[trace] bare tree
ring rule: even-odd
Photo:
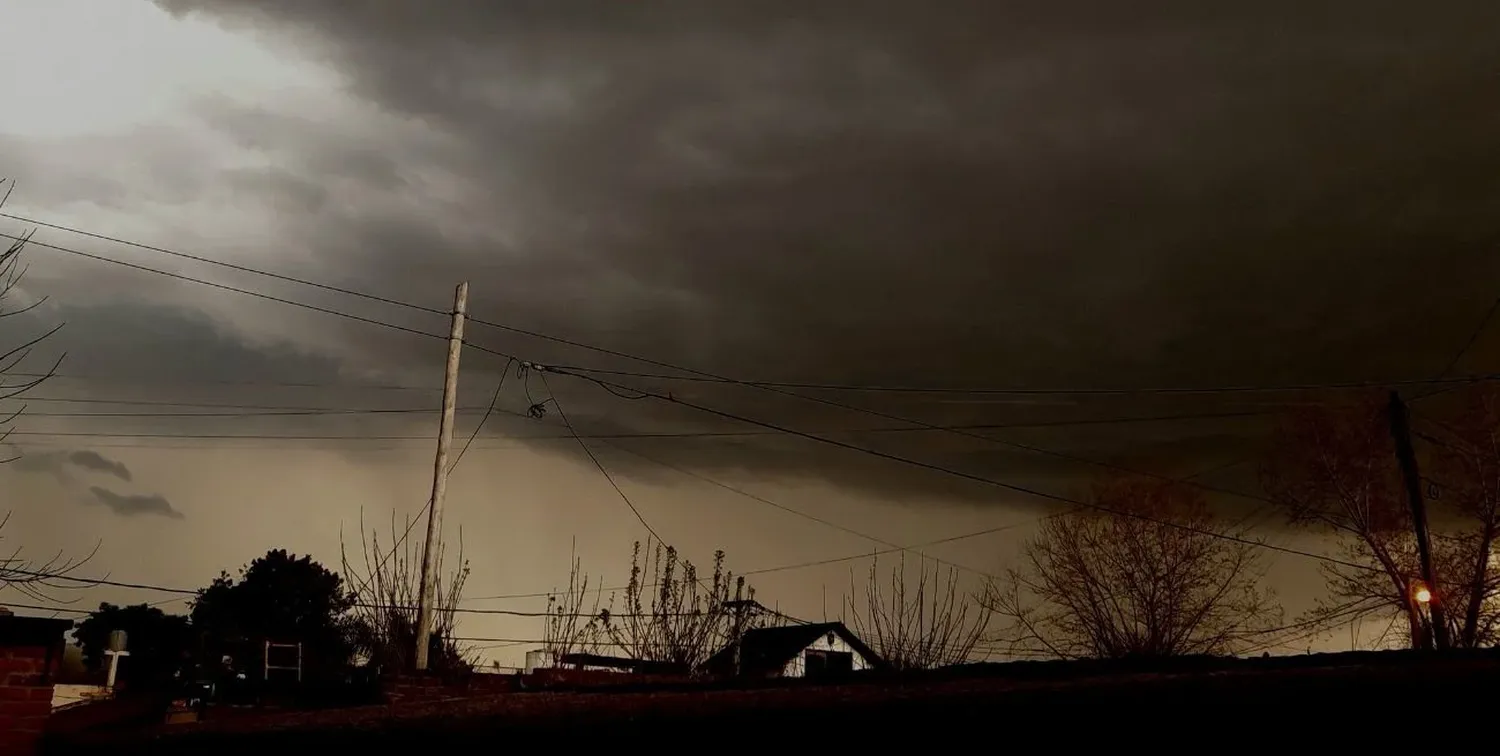
[[[580,559],[575,555],[572,561],[567,589],[561,592],[555,591],[547,596],[548,605],[543,634],[543,647],[556,661],[572,653],[597,651],[605,641],[604,620],[599,608],[602,596],[602,586],[595,586],[592,601],[589,600],[590,577],[582,572]]]
[[[1415,598],[1421,573],[1410,511],[1403,489],[1383,397],[1373,396],[1344,405],[1306,408],[1282,419],[1277,428],[1261,471],[1262,485],[1294,524],[1333,540],[1336,560],[1320,565],[1330,592],[1309,618],[1345,616],[1346,607],[1359,607],[1365,614],[1393,612],[1405,621],[1412,646],[1420,645],[1425,637],[1421,608]]]
[[[1213,521],[1200,494],[1184,485],[1152,479],[1118,478],[1097,482],[1091,495],[1094,503],[1111,511],[1077,510],[1045,520],[1040,533],[1024,546],[1024,564],[988,587],[984,602],[1011,625],[1006,631],[1014,653],[1043,653],[1065,658],[1116,658],[1228,653],[1278,626],[1282,613],[1271,592],[1258,586],[1264,569],[1254,545],[1229,538],[1228,528]]]
[[[342,570],[354,591],[354,606],[348,619],[348,628],[354,648],[371,665],[379,669],[407,672],[414,670],[420,586],[420,552],[413,539],[398,534],[394,514],[390,528],[394,547],[382,550],[377,533],[367,533],[361,516],[360,537],[363,570],[351,561],[341,539]],[[464,559],[461,535],[457,568],[445,574],[446,545],[440,543],[435,558],[437,567],[432,645],[429,651],[429,668],[442,673],[461,672],[473,669],[473,654],[454,639],[457,610],[469,572],[468,562]],[[404,533],[410,534],[410,520]]]
[[[632,659],[672,663],[694,670],[728,640],[733,615],[726,606],[733,577],[724,570],[724,552],[715,551],[712,576],[705,583],[691,562],[680,559],[675,547],[648,541],[644,549],[639,541],[634,546],[630,580],[625,590],[623,611],[615,613],[608,608],[599,614],[605,636]]]
[[[1434,598],[1446,603],[1449,637],[1455,646],[1465,648],[1491,647],[1500,641],[1500,571],[1495,563],[1495,545],[1500,533],[1500,388],[1485,383],[1467,388],[1461,409],[1451,421],[1444,422],[1422,417],[1422,426],[1435,428],[1434,434],[1426,436],[1432,443],[1433,491],[1440,495],[1433,504],[1434,559],[1438,583]]]
[[[21,545],[17,545],[0,559],[0,591],[12,589],[31,599],[58,602],[58,591],[87,587],[86,583],[68,580],[68,575],[90,560],[98,547],[82,558],[68,558],[59,552],[46,559],[25,558]],[[25,398],[24,394],[54,376],[64,357],[59,356],[45,372],[29,373],[18,370],[36,348],[64,326],[60,323],[39,335],[22,336],[22,342],[0,353],[0,404]],[[33,232],[13,237],[0,256],[0,323],[39,307],[46,301],[45,296],[15,308],[9,306],[26,271],[21,264],[23,251]],[[12,422],[24,412],[25,405],[0,412],[0,444],[8,441]],[[0,208],[4,205],[14,187],[14,182],[0,178]],[[0,532],[9,522],[11,513],[7,512],[0,519]],[[16,461],[18,454],[0,460],[0,464]]]
[[[968,662],[984,635],[992,617],[991,610],[960,589],[958,572],[952,568],[928,568],[927,559],[923,558],[913,585],[903,554],[897,566],[889,572],[888,580],[882,580],[877,560],[872,563],[862,601],[856,600],[852,572],[848,608],[855,634],[870,644],[886,664],[898,671],[938,668]]]

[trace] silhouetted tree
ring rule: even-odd
[[[190,646],[190,630],[187,617],[168,614],[158,608],[143,604],[124,606],[101,603],[98,609],[76,625],[75,642],[81,649],[85,667],[91,672],[98,672],[108,664],[105,652],[111,632],[118,630],[126,632],[128,656],[121,659],[117,681],[133,688],[156,687],[171,684],[175,673],[181,669]]]
[[[305,679],[326,679],[342,674],[353,654],[345,616],[355,599],[338,575],[307,556],[297,557],[277,548],[242,569],[237,580],[224,572],[207,587],[200,590],[192,603],[191,622],[201,650],[210,662],[226,654],[251,677],[255,666],[263,662],[263,642],[302,643]]]
[[[957,571],[952,568],[929,568],[924,558],[914,581],[908,572],[904,554],[897,566],[883,577],[877,561],[872,563],[863,596],[854,590],[852,574],[848,609],[855,634],[872,646],[886,664],[897,671],[938,668],[967,662],[982,639],[991,619],[991,610],[960,589]]]
[[[1395,456],[1385,397],[1373,395],[1347,404],[1302,408],[1280,420],[1261,470],[1262,485],[1292,523],[1334,542],[1336,562],[1325,562],[1320,565],[1331,595],[1321,602],[1309,619],[1345,620],[1369,613],[1393,612],[1405,621],[1413,647],[1424,642],[1423,620],[1414,590],[1421,573],[1410,511]]]
[[[1435,568],[1438,581],[1437,599],[1446,602],[1450,641],[1459,648],[1491,647],[1500,641],[1500,574],[1495,557],[1496,540],[1500,535],[1500,387],[1486,383],[1473,385],[1463,392],[1461,408],[1449,422],[1419,416],[1415,418],[1421,429],[1433,428],[1430,439],[1435,500],[1428,504],[1434,512],[1432,525]]]
[[[404,530],[408,537],[398,536],[393,513],[390,538],[397,545],[383,549],[375,532],[367,536],[362,517],[360,524],[362,569],[351,563],[347,551],[341,546],[343,569],[353,590],[354,599],[347,623],[354,651],[376,669],[407,672],[415,670],[415,652],[420,591],[420,544],[414,544],[409,527]],[[445,575],[446,547],[440,543],[435,556],[436,581],[433,630],[429,646],[428,669],[442,673],[460,673],[473,669],[472,655],[453,638],[457,623],[457,610],[469,572],[468,562],[463,557],[461,536],[457,568]]]
[[[728,640],[733,616],[726,607],[734,579],[724,568],[724,552],[715,551],[712,577],[705,582],[690,561],[680,559],[674,547],[648,541],[644,550],[640,541],[634,544],[630,579],[625,591],[623,610],[617,614],[608,609],[600,613],[604,634],[630,658],[672,663],[695,669]]]
[[[1120,514],[1095,510],[1076,511],[1046,519],[1039,534],[1024,546],[1023,565],[989,586],[984,602],[1010,625],[1006,633],[1015,653],[1047,653],[1066,658],[1116,658],[1228,653],[1277,627],[1282,613],[1271,592],[1258,586],[1264,568],[1255,545],[1230,539],[1229,528],[1213,521],[1200,494],[1184,485],[1150,479],[1118,478],[1098,482],[1091,493],[1092,502]]]

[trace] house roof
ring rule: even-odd
[[[830,622],[755,629],[744,633],[740,664],[741,674],[757,676],[781,669],[801,652],[820,638],[831,633],[838,636],[873,667],[883,666],[883,662],[875,652],[839,622]],[[723,674],[733,674],[734,643],[730,643],[704,663],[704,668],[712,672]]]

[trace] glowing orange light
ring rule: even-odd
[[[1414,593],[1414,597],[1417,602],[1422,604],[1426,604],[1430,602],[1432,598],[1432,595],[1429,589],[1424,586],[1419,586]]]

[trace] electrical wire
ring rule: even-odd
[[[1500,308],[1500,297],[1496,297],[1484,315],[1463,345],[1452,357],[1445,366],[1442,372],[1438,375],[1438,379],[1444,379],[1455,368],[1462,359],[1474,346],[1493,320]]]
[[[659,542],[666,542],[645,518],[635,504],[625,493],[581,437],[567,416],[547,381],[545,372],[539,372],[540,379],[549,396],[546,402],[550,402],[556,409],[560,419],[586,455],[649,534]],[[533,408],[543,406],[545,402],[532,405]],[[530,372],[529,368],[522,367],[527,370],[527,378],[529,381]]]
[[[751,387],[875,393],[1044,396],[1067,395],[1107,396],[1112,395],[1261,393],[1321,391],[1384,388],[1396,386],[1458,383],[1462,384],[1500,379],[1500,373],[1437,379],[1402,379],[1267,385],[1249,384],[1191,387],[1075,388],[930,387],[926,386],[875,385],[753,380],[737,379],[584,343],[483,320],[475,319],[474,323],[604,354],[634,360],[669,369],[682,371],[688,375],[677,375],[559,365],[554,367],[593,374],[647,379],[735,385]]]
[[[984,442],[1001,445],[1029,452],[1177,484],[1182,484],[1221,494],[1273,504],[1277,502],[1259,495],[1208,485],[1189,478],[1176,478],[1117,464],[981,434],[963,429],[937,425],[817,396],[810,396],[772,387],[761,387],[774,393],[838,409],[896,422],[906,423],[919,429],[948,433]]]
[[[1205,536],[1366,571],[1376,571],[1376,568],[1323,555],[1213,531],[1146,515],[1048,492],[889,453],[750,418],[666,395],[612,383],[616,389],[635,392],[661,401],[682,406],[726,419],[781,431],[786,434],[871,456],[1034,497],[1068,504],[1148,522]],[[546,371],[595,383],[608,382],[595,377],[548,367]]]
[[[722,482],[710,477],[661,460],[657,458],[621,445],[604,441],[609,446],[657,465],[722,489],[751,500],[845,533],[888,547],[904,551],[909,550],[889,541],[777,502],[770,499]],[[913,551],[917,556],[954,568],[989,577],[997,576],[918,551]]]
[[[976,388],[861,385],[803,382],[743,381],[671,363],[558,336],[471,316],[470,323],[672,370],[689,375],[664,375],[568,366],[572,370],[631,377],[723,383],[767,387],[860,392],[948,394],[1068,395],[1196,394],[1336,390],[1439,383],[1458,383],[1497,379],[1496,375],[1432,379],[1407,379],[1275,385],[1232,385],[1208,387],[1158,387],[1087,389],[1070,388],[1060,389]],[[20,215],[0,212],[0,217],[192,261],[434,315],[448,315],[444,310],[389,297],[232,263]],[[297,306],[436,338],[444,337],[422,331],[208,281],[96,255],[24,237],[0,234],[4,238],[31,243],[42,247]],[[1484,321],[1488,322],[1500,305],[1499,298]]]
[[[216,288],[294,306],[370,324],[376,325],[431,338],[443,338],[439,335],[412,328],[336,310],[263,293],[175,273],[114,259],[44,242],[38,242],[28,236],[24,237],[0,234],[0,237],[7,238],[95,260],[115,264],[134,269],[210,286]],[[524,331],[497,323],[473,319],[476,323],[536,337],[544,338],[561,343],[587,348],[607,354],[635,359],[671,369],[687,371],[704,378],[712,379],[716,381],[772,389],[793,387],[793,384],[756,383],[736,380],[699,371],[691,370],[670,364],[646,359],[624,353],[584,344],[570,340],[566,340],[545,336],[536,332]],[[1231,391],[1241,391],[1254,390],[1258,391],[1273,390],[1291,390],[1292,387],[1257,387],[1241,386],[1239,387],[1219,387],[1212,389],[1184,389],[1180,388],[1144,390],[1140,389],[1122,390],[1097,390],[1093,389],[1081,390],[1076,389],[1064,391],[1040,390],[993,390],[998,392],[1011,393],[1087,393],[1091,394],[1106,393],[1110,394],[1117,393],[1221,393]],[[637,517],[654,536],[656,532],[645,520],[634,505],[623,492],[589,449],[586,444],[579,438],[579,443],[586,453],[630,507]],[[964,474],[960,477],[969,477],[975,480],[997,485],[1033,495],[1045,496],[1056,499],[1055,495],[1049,495],[1033,490],[1002,483],[978,476]],[[630,391],[641,396],[661,396],[595,378],[593,381],[604,388],[625,391]],[[805,434],[787,429],[782,430],[811,439],[842,446],[851,449],[860,450],[863,448],[850,444],[846,444],[810,434]],[[1391,385],[1398,382],[1386,382],[1382,384],[1373,384],[1369,382],[1336,385],[1332,384],[1314,387],[1310,385],[1294,387],[1298,389],[1346,387],[1381,385]],[[1291,550],[1262,542],[1243,539],[1247,543],[1254,544],[1261,547],[1307,555],[1311,552],[1302,552],[1298,550]],[[406,306],[416,306],[370,295],[359,295],[389,304],[396,304]],[[903,460],[909,463],[915,463],[915,461],[866,449],[862,449],[866,453],[873,453],[896,460]],[[589,377],[580,372],[568,371],[563,371],[553,368],[552,370],[561,374],[588,379]],[[848,390],[854,387],[822,386],[815,386],[811,384],[802,384],[794,387],[806,388],[836,388]],[[931,469],[941,470],[946,468],[919,462],[919,466],[927,467]],[[282,278],[278,275],[250,269],[245,270],[279,278]],[[328,288],[323,286],[300,280],[292,279],[300,283],[319,286],[321,288]],[[695,405],[677,400],[671,400],[692,408]],[[336,290],[347,294],[353,290],[341,290],[331,286],[330,290]],[[441,311],[430,308],[425,308],[426,311],[441,314]],[[806,399],[817,400],[798,394],[790,394],[796,397]],[[1214,534],[1220,537],[1228,538],[1229,536],[1222,534]],[[1328,560],[1332,558],[1318,556],[1317,558]],[[502,355],[512,359],[516,359],[510,355]],[[1441,382],[1428,380],[1424,383]],[[949,473],[957,473],[949,469]],[[1207,534],[1212,531],[1202,531]],[[486,351],[494,351],[486,348]],[[563,414],[559,409],[559,415]],[[987,438],[984,440],[996,440]],[[895,387],[886,387],[890,389]]]
[[[496,406],[514,360],[508,360],[503,368],[489,403],[489,409],[481,418],[456,456],[445,472],[450,475],[461,461],[477,437]],[[395,541],[390,552],[377,564],[376,573],[380,572],[405,542],[416,524],[432,507],[433,499],[430,495],[426,502],[415,518],[410,518],[406,527],[401,536]],[[367,587],[368,581],[364,581]]]
[[[871,558],[882,554],[923,548],[977,538],[1021,527],[1035,520],[1022,521],[942,538],[910,546],[858,553],[842,557],[783,565],[747,571],[744,575],[762,575]],[[7,568],[11,573],[67,581],[85,585],[117,587],[192,596],[197,596],[197,590],[137,582],[118,581],[107,578],[92,578],[67,575],[54,575],[42,572],[15,568]],[[457,608],[453,611],[471,614],[488,614],[527,617],[550,616],[557,613],[537,612],[521,612],[505,610],[473,610]],[[467,601],[539,598],[555,595],[556,590],[524,594],[510,594],[472,598]],[[85,614],[90,611],[21,605],[0,601],[0,605],[42,610],[75,612]],[[622,586],[600,590],[610,592],[627,590]],[[595,616],[591,614],[574,613],[576,617]],[[634,616],[613,613],[612,616]],[[373,606],[365,603],[357,606]]]
[[[1386,386],[1415,383],[1463,382],[1489,378],[1489,376],[1468,378],[1413,381],[1353,382],[1333,384],[1306,384],[1290,386],[1226,386],[1206,388],[1192,388],[1076,389],[1057,390],[1047,389],[984,389],[980,390],[939,388],[929,389],[917,387],[885,387],[779,382],[752,382],[733,379],[600,347],[480,319],[473,317],[472,322],[483,325],[594,351],[644,362],[666,368],[691,373],[700,379],[763,388],[788,388],[887,391],[933,393],[961,392],[966,393],[1045,394],[1079,393],[1084,394],[1194,393],[1217,393],[1251,391],[1279,391]],[[225,290],[370,324],[385,327],[431,338],[444,338],[439,335],[383,321],[241,288],[101,256],[49,243],[36,241],[29,236],[23,237],[0,234],[3,237],[86,258],[209,286]],[[256,274],[385,303],[416,309],[433,314],[443,314],[442,311],[392,299],[281,275],[186,254],[96,234],[55,224],[36,222],[40,225],[71,231],[129,245]],[[1002,487],[1035,496],[1060,500],[1068,500],[1066,498],[948,469],[942,467],[883,453],[769,424],[758,423],[782,432],[902,462]],[[583,368],[574,368],[575,372],[552,371],[590,380],[608,391],[632,391],[637,398],[652,397],[669,401],[745,422],[756,422],[672,398],[590,377],[582,374]],[[569,428],[581,446],[649,531],[654,531],[624,494],[592,452],[569,424]],[[1203,531],[1204,534],[1241,541],[1248,544],[1332,562],[1342,561],[1323,556],[1249,540]],[[36,221],[6,214],[13,219],[32,222]],[[485,350],[513,359],[514,357],[486,348]],[[812,399],[804,395],[786,393],[799,398]],[[653,377],[683,379],[679,377],[665,376],[648,376]],[[985,440],[999,441],[989,437],[978,437]],[[845,407],[859,411],[872,412],[858,408]],[[1346,562],[1348,566],[1364,567]],[[640,377],[649,377],[645,374],[636,374]],[[894,418],[908,422],[916,422],[898,418]],[[1495,305],[1500,308],[1500,299]],[[1089,506],[1081,502],[1071,502]],[[559,415],[563,414],[559,407]]]
[[[148,584],[112,580],[107,578],[87,578],[64,574],[56,574],[24,569],[7,567],[7,572],[34,577],[71,582],[80,584],[98,586],[106,586],[162,592],[194,596],[198,595],[196,590],[174,588]]]
[[[1027,444],[1002,439],[945,426],[940,426],[821,397],[807,395],[768,385],[738,382],[744,385],[769,391],[773,393],[896,422],[901,422],[927,430],[946,432],[973,439],[1002,445],[1022,450],[1178,484],[1183,484],[1222,494],[1259,501],[1267,504],[1276,505],[1275,501],[1263,496],[1205,484],[1189,478],[1178,478]],[[591,377],[565,368],[554,368],[543,366],[547,370],[556,370],[575,377]],[[638,389],[602,382],[620,390],[632,391],[640,396],[648,395]],[[1264,542],[1257,542],[1266,548],[1278,548]],[[808,438],[820,438],[809,434]]]
[[[24,401],[42,403],[59,403],[253,410],[258,412],[226,413],[117,413],[113,412],[73,413],[26,410],[26,417],[234,417],[387,414],[418,414],[434,412],[433,408],[345,408],[299,405],[281,405],[122,399],[90,397],[80,398],[27,395]],[[981,423],[924,427],[827,428],[818,432],[845,434],[871,434],[963,430],[1003,430],[1143,423],[1264,416],[1269,412],[1226,412],[1222,413],[1184,413],[1165,415],[1001,423]],[[734,431],[668,431],[624,433],[599,435],[581,434],[586,438],[697,438],[775,436],[779,432],[764,430],[738,430]],[[467,414],[484,412],[485,406],[459,407],[457,412]],[[502,411],[506,414],[523,417],[522,412]]]
[[[206,378],[182,379],[174,376],[153,379],[64,372],[43,373],[19,371],[8,371],[5,376],[40,377],[59,380],[102,381],[117,383],[146,385],[159,388],[164,385],[177,386],[231,386],[297,388],[335,388],[341,391],[354,390],[410,391],[433,393],[441,393],[441,387],[394,384],[318,381],[280,381]]]
[[[136,242],[113,236],[91,232],[75,227],[48,222],[0,211],[0,217],[32,225],[53,229],[183,259],[306,286],[389,305],[398,306],[437,315],[448,316],[447,312],[439,309],[350,289],[281,274],[152,245]]]
[[[907,546],[861,552],[840,557],[808,561],[752,570],[741,573],[745,576],[763,575],[872,558],[886,554],[913,550],[978,538],[1015,529],[1039,521],[1036,517],[1024,521],[992,527]],[[465,601],[510,600],[544,598],[555,595],[555,591],[502,594],[469,598]],[[625,585],[601,590],[606,593],[626,590]],[[1050,515],[1039,519],[1061,516],[1078,510]]]
[[[333,408],[321,406],[273,404],[255,404],[212,402],[200,402],[176,400],[147,400],[101,397],[62,397],[25,395],[24,399],[28,402],[74,404],[94,404],[132,406],[190,407],[216,409],[233,409],[279,411],[354,411],[363,412],[384,411],[373,408]],[[413,413],[434,411],[429,408],[400,408],[390,410]],[[484,408],[464,408],[465,412]]]
[[[430,408],[416,409],[329,409],[307,410],[279,410],[219,412],[57,412],[26,410],[21,414],[26,418],[167,418],[180,419],[184,418],[223,419],[227,418],[328,417],[375,415],[398,415],[429,414],[435,411]],[[457,412],[461,414],[471,414],[482,411],[482,408],[466,408]]]
[[[100,262],[107,263],[230,292],[333,316],[428,338],[446,340],[448,337],[418,329],[321,306],[208,280],[103,256],[59,245],[37,241],[29,237],[0,233],[0,237],[25,242],[28,247],[33,246],[60,252]]]

